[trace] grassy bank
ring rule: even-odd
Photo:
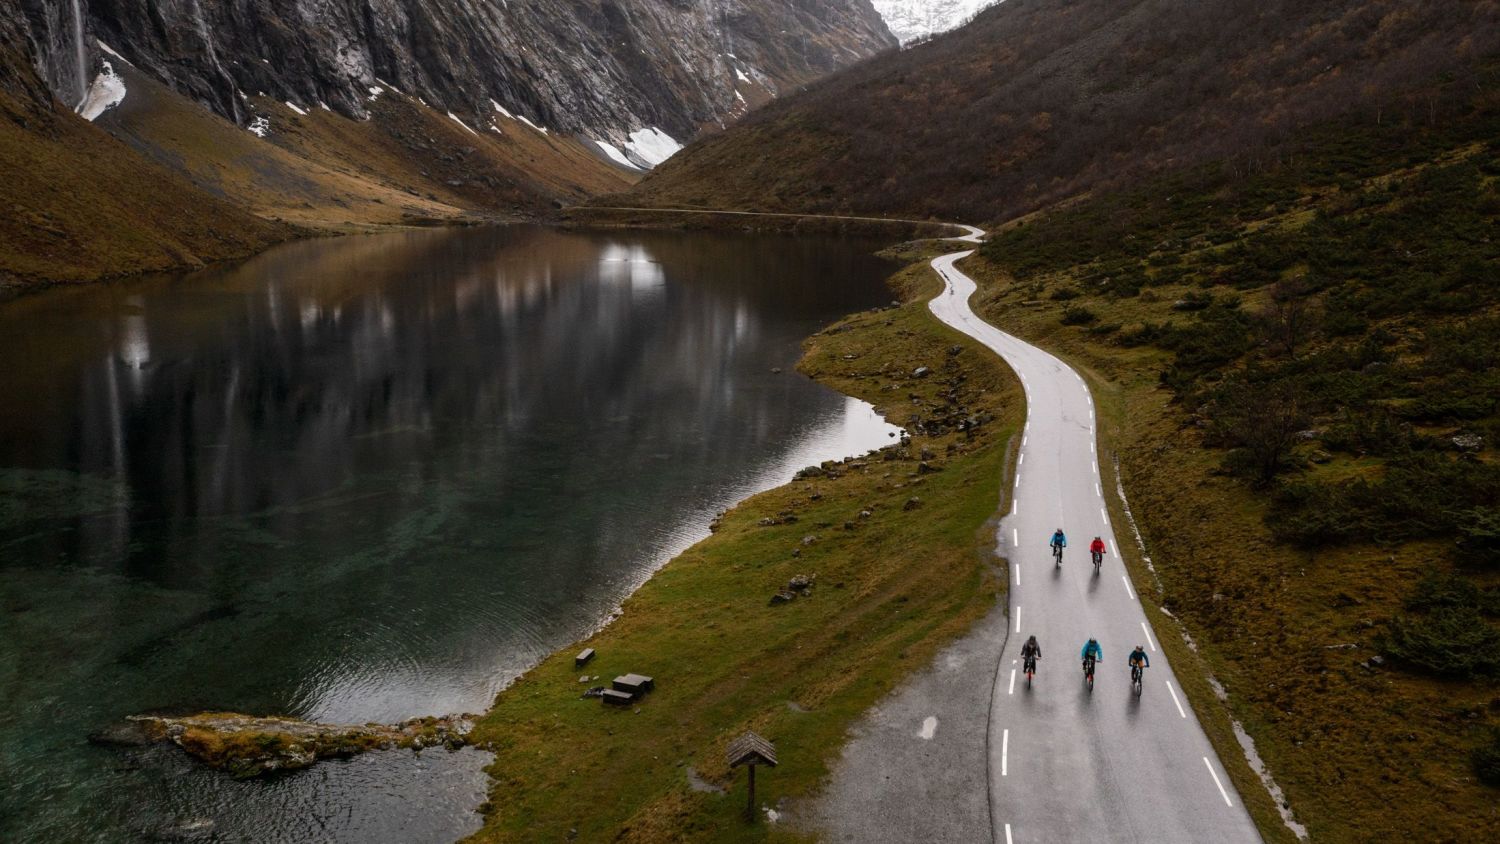
[[[999,508],[1006,452],[1025,412],[1018,386],[996,358],[934,321],[924,303],[939,285],[925,264],[915,264],[895,278],[904,306],[854,315],[808,340],[800,369],[830,386],[872,402],[893,422],[930,431],[882,451],[835,464],[745,501],[722,518],[713,536],[678,556],[625,602],[621,617],[583,644],[599,652],[593,663],[575,671],[572,648],[547,659],[505,691],[476,728],[475,739],[495,749],[494,784],[477,841],[665,841],[786,840],[794,835],[767,822],[743,823],[744,776],[725,769],[724,746],[749,728],[777,743],[781,765],[759,777],[759,798],[767,806],[814,792],[842,745],[846,731],[856,718],[992,606],[1003,585],[989,575],[991,538],[984,525]],[[579,694],[626,671],[652,675],[658,688],[634,707],[616,710]],[[768,600],[798,574],[813,578],[811,590],[775,607]],[[958,418],[986,420],[968,432],[955,430]],[[930,367],[930,376],[913,377],[919,366]]]
[[[1141,590],[1143,601],[1169,609],[1195,641],[1194,653],[1228,690],[1228,710],[1244,725],[1314,840],[1488,840],[1500,830],[1495,787],[1500,699],[1495,698],[1500,582],[1495,525],[1500,499],[1496,373],[1497,263],[1497,109],[1484,99],[1464,114],[1422,126],[1373,121],[1326,126],[1302,140],[1298,157],[1253,176],[1212,168],[1034,216],[999,233],[966,268],[982,282],[977,310],[1001,326],[1070,359],[1093,379],[1107,444],[1119,458],[1125,485],[1160,587]],[[1212,712],[1213,691],[1204,685],[1193,698],[1226,758],[1236,750]],[[1257,788],[1247,774],[1229,765],[1248,800]],[[1137,583],[1153,578],[1138,562]]]

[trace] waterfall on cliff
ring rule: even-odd
[[[81,104],[86,97],[89,89],[89,80],[87,75],[86,64],[85,38],[84,33],[85,27],[82,9],[82,0],[71,0],[74,26],[73,40],[78,102]]]

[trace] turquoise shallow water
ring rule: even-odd
[[[218,708],[355,722],[484,709],[497,690],[543,655],[585,634],[660,563],[704,534],[711,514],[752,491],[784,482],[798,466],[883,445],[891,431],[867,407],[790,372],[803,337],[839,314],[884,302],[886,266],[867,242],[768,236],[574,232],[525,227],[393,234],[290,244],[233,268],[27,296],[0,306],[0,794],[0,841],[447,841],[473,829],[485,786],[482,752],[377,753],[265,782],[240,783],[194,767],[170,747],[127,752],[88,745],[86,734],[124,715],[157,708]]]

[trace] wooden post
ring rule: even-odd
[[[746,822],[754,823],[756,818],[755,773],[757,765],[767,765],[773,767],[777,765],[776,751],[773,744],[752,732],[747,732],[729,744],[726,754],[726,760],[731,769],[742,766],[748,767],[748,800],[746,808]]]
[[[747,820],[752,823],[756,821],[755,804],[755,772],[756,766],[752,764],[747,766],[749,771],[748,776],[748,801],[746,810]]]

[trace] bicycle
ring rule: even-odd
[[[1052,552],[1055,559],[1055,566],[1060,568],[1063,558],[1063,546],[1060,544],[1052,544]]]
[[[1091,553],[1094,567],[1097,575],[1099,573],[1102,565],[1103,552],[1093,551]]]
[[[1031,688],[1033,676],[1036,670],[1037,657],[1027,657],[1023,664],[1023,670],[1026,676],[1027,689]]]
[[[1091,655],[1084,658],[1083,663],[1083,668],[1084,676],[1090,692],[1092,692],[1094,685],[1094,679],[1096,659]]]
[[[1137,696],[1141,695],[1143,687],[1143,666],[1139,664],[1131,664],[1131,681],[1133,693]]]

